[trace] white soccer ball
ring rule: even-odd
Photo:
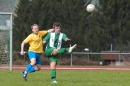
[[[87,4],[86,10],[89,12],[93,12],[95,10],[95,6],[93,4],[89,4],[88,6]]]

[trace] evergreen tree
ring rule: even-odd
[[[69,38],[70,37],[72,40],[70,44],[72,44],[77,43],[78,45],[76,52],[77,51],[83,51],[86,46],[85,47],[84,41],[84,37],[86,24],[87,14],[84,4],[85,4],[84,0],[63,0],[64,11],[63,13],[64,17],[63,21],[64,19],[64,23],[63,27],[66,29],[64,30],[67,34]]]
[[[54,28],[52,27],[54,22],[58,22],[62,23],[62,14],[63,16],[62,11],[62,0],[42,0],[44,1],[41,5],[41,10],[39,16],[39,20],[38,18],[39,21],[39,25],[43,28],[45,29]]]
[[[129,5],[130,1],[128,0],[124,0],[120,1],[116,0],[117,1],[111,0],[100,0],[100,9],[99,7],[98,11],[91,13],[89,18],[88,20],[88,24],[89,26],[87,30],[86,31],[86,36],[85,41],[86,39],[86,45],[90,46],[91,51],[99,51],[110,50],[110,44],[122,44],[126,43],[126,40],[129,40],[129,36],[128,34],[130,33],[129,26],[129,17],[130,11],[129,13],[130,3]]]
[[[31,34],[31,31],[29,23],[29,19],[30,7],[30,2],[31,4],[30,0],[20,0],[20,1],[16,8],[13,23],[14,21],[13,28],[13,50],[18,51],[20,51],[20,47],[21,43],[25,37],[27,37],[30,32]]]
[[[19,41],[15,43],[14,46],[19,45],[27,35],[31,33],[30,26],[35,23],[39,25],[40,27],[40,29],[47,29],[52,28],[53,23],[55,22],[59,22],[63,25],[62,30],[64,32],[68,35],[68,37],[72,39],[71,44],[77,43],[80,50],[83,50],[84,48],[84,39],[85,30],[84,32],[86,25],[86,10],[84,6],[85,3],[84,0],[73,0],[69,1],[63,0],[28,0],[29,1],[20,0],[20,2],[15,12],[17,16],[14,16],[14,39],[18,38],[17,39]],[[20,50],[20,46],[18,47],[14,47],[15,50]],[[65,44],[65,46],[70,46],[67,44]],[[18,37],[18,33],[20,36],[21,37]],[[21,32],[24,34],[20,34]],[[17,22],[20,21],[20,23]]]

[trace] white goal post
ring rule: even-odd
[[[8,28],[9,32],[9,46],[10,44],[9,49],[8,51],[10,52],[8,52],[9,54],[9,61],[10,71],[12,71],[12,17],[13,13],[9,12],[0,12],[0,16],[8,16],[8,20],[5,22],[7,22],[7,26],[9,29]],[[2,29],[6,29],[5,30],[7,29],[5,27],[1,25]],[[7,53],[6,51],[5,53]]]

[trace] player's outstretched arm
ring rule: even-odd
[[[54,31],[54,29],[49,29],[48,32],[49,33]]]
[[[71,39],[67,38],[66,37],[65,41],[71,41]]]
[[[20,54],[23,55],[24,55],[24,43],[22,41],[21,46],[21,50]]]

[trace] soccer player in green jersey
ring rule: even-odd
[[[31,27],[33,33],[30,34],[21,44],[21,50],[20,54],[23,55],[24,55],[24,45],[28,43],[30,45],[29,48],[28,53],[30,61],[30,62],[27,66],[25,70],[25,72],[24,70],[22,76],[24,80],[28,80],[25,78],[27,78],[27,74],[30,73],[37,71],[41,69],[41,65],[40,54],[41,53],[43,52],[43,48],[42,37],[48,33],[48,32],[52,32],[54,29],[45,30],[39,31],[39,26],[37,24],[33,24]]]
[[[71,53],[74,48],[76,48],[77,45],[76,44],[69,48],[61,48],[62,42],[62,40],[66,41],[70,41],[69,37],[68,39],[66,35],[66,34],[60,32],[61,28],[61,24],[59,22],[55,22],[53,25],[53,27],[55,31],[56,32],[52,32],[47,35],[43,40],[43,44],[48,43],[45,50],[45,54],[48,58],[49,57],[50,64],[51,70],[50,71],[51,79],[52,79],[51,83],[57,83],[56,78],[56,66],[58,62],[59,58],[58,55],[61,54],[65,54],[63,53],[67,52]]]

